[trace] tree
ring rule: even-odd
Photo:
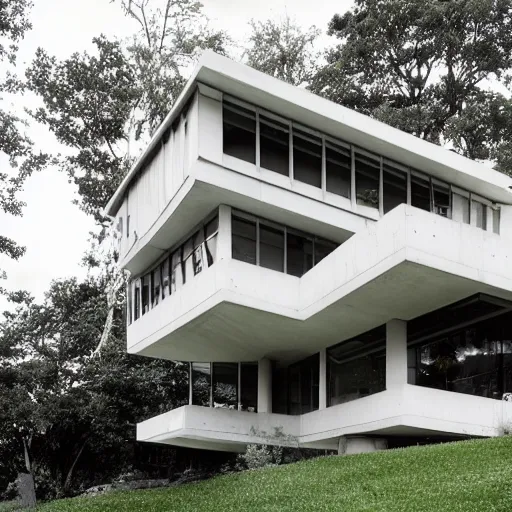
[[[312,84],[312,90],[342,104],[362,111],[398,128],[435,143],[452,143],[456,149],[471,158],[488,159],[504,133],[494,129],[493,120],[504,115],[503,108],[507,99],[486,89],[486,80],[500,80],[512,64],[512,0],[455,0],[442,2],[437,0],[415,0],[408,2],[397,0],[357,0],[354,9],[341,16],[333,16],[328,31],[342,42],[327,53],[328,64],[318,72]],[[475,114],[485,126],[476,126]]]
[[[21,216],[24,203],[17,198],[17,194],[22,190],[24,182],[35,171],[42,169],[48,161],[48,156],[34,151],[32,142],[28,136],[22,132],[24,123],[20,117],[14,113],[0,108],[0,153],[5,155],[10,165],[10,169],[0,172],[0,210],[10,215]],[[24,37],[25,32],[32,27],[27,16],[32,4],[29,0],[0,1],[0,63],[5,64],[6,74],[0,78],[0,94],[21,95],[23,88],[15,76],[9,73],[8,67],[15,65],[19,41]],[[0,254],[4,254],[13,259],[19,259],[26,250],[8,237],[0,235]],[[5,274],[0,269],[0,278],[5,278]],[[5,292],[0,286],[0,293]]]
[[[283,20],[277,21],[270,19],[263,22],[251,20],[250,24],[252,31],[249,37],[249,47],[245,52],[245,57],[248,65],[267,74],[285,81],[293,85],[300,86],[310,81],[317,67],[319,56],[315,49],[315,44],[320,32],[314,25],[305,31],[290,17],[286,16]]]
[[[125,14],[136,21],[139,29],[128,42],[110,41],[103,36],[94,39],[96,54],[76,53],[61,62],[50,56],[42,49],[38,49],[36,57],[26,73],[28,88],[41,98],[43,105],[32,114],[36,120],[46,125],[55,135],[59,142],[73,150],[73,154],[61,160],[61,168],[78,187],[79,198],[77,202],[86,213],[91,215],[106,229],[110,221],[102,217],[102,210],[133,162],[134,145],[146,141],[162,121],[174,103],[186,81],[186,76],[200,49],[209,48],[224,53],[225,34],[209,30],[201,9],[201,4],[192,0],[166,0],[160,9],[156,0],[122,0],[121,5]]]

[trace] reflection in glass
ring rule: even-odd
[[[162,262],[160,269],[161,267],[162,289],[162,299],[166,299],[165,298],[169,293],[169,281],[170,283],[169,274],[169,257],[165,257],[167,258]]]
[[[213,406],[221,408],[237,409],[238,405],[238,363],[213,363],[213,376],[212,380],[213,388]]]
[[[241,363],[241,379],[240,402],[241,410],[251,412],[257,412],[258,380],[258,362],[248,362],[246,363]]]
[[[184,284],[181,260],[181,247],[172,254],[171,259],[171,293],[174,293]]]
[[[256,222],[247,220],[234,216],[232,218],[232,258],[252,264],[256,264]]]
[[[287,236],[287,273],[295,276],[300,277],[313,267],[313,240],[288,231]]]
[[[143,315],[149,311],[150,303],[150,282],[151,276],[152,275],[148,274],[143,277],[142,282],[142,315]]]
[[[211,403],[210,399],[211,391],[211,368],[210,363],[201,363],[195,362],[191,363],[192,375],[192,404],[202,406],[209,407]]]
[[[428,178],[421,177],[415,174],[411,174],[411,205],[418,208],[422,209],[426,211],[431,211],[430,183]]]
[[[367,396],[385,390],[386,370],[386,354],[385,339],[386,333],[385,326],[380,327],[327,349],[328,395],[328,405],[332,406]]]
[[[158,267],[153,270],[151,278],[152,280],[152,294],[151,299],[152,307],[155,307],[159,302],[161,290],[161,276],[160,267]]]
[[[407,203],[407,173],[387,162],[384,162],[383,167],[383,200],[384,214],[386,214],[397,206],[401,204]]]

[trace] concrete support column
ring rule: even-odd
[[[272,413],[272,365],[270,359],[264,358],[258,361],[258,386],[257,409],[257,413]]]
[[[224,260],[232,258],[232,241],[231,218],[231,207],[224,205],[219,205],[219,225],[217,245],[217,261]]]
[[[321,349],[319,355],[319,362],[320,366],[319,371],[319,410],[326,409],[327,405],[327,362],[326,349]]]
[[[407,383],[407,322],[397,319],[393,319],[386,324],[386,389],[401,387]]]
[[[343,436],[339,438],[338,451],[338,455],[348,455],[373,452],[386,449],[387,447],[387,439],[359,436],[353,436],[347,437]]]

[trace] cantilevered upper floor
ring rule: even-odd
[[[201,58],[192,76],[173,109],[154,135],[148,147],[125,178],[106,208],[106,213],[117,219],[122,266],[138,277],[171,249],[181,245],[189,233],[222,204],[340,245],[357,232],[365,229],[402,203],[493,233],[512,236],[512,180],[506,176],[454,153],[213,53],[207,51]]]

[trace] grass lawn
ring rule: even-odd
[[[512,436],[487,440],[477,440],[343,457],[331,456],[279,467],[228,475],[201,482],[174,488],[142,491],[121,491],[92,498],[79,498],[57,501],[43,505],[39,510],[43,512],[106,511],[208,512],[251,511],[342,511],[346,512],[379,511],[400,512],[443,511],[458,512],[512,511]]]

